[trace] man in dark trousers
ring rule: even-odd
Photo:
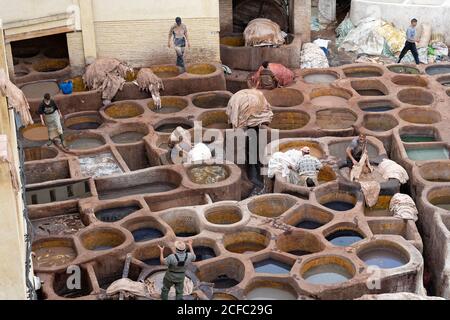
[[[415,61],[418,66],[420,62],[419,60],[419,56],[417,51],[416,44],[418,42],[416,39],[416,33],[417,19],[411,19],[411,24],[408,28],[406,32],[406,35],[407,39],[399,57],[398,63],[400,63],[402,59],[408,51],[411,51],[415,60]]]
[[[169,31],[168,47],[171,48],[171,42],[172,40],[177,56],[177,66],[181,68],[183,72],[185,72],[184,55],[186,46],[190,49],[190,43],[188,37],[188,33],[186,25],[182,23],[181,17],[177,17],[175,20],[176,23],[173,25]]]
[[[192,247],[192,240],[189,240],[187,243],[190,252],[186,252],[186,244],[181,241],[176,241],[175,244],[176,252],[172,254],[165,258],[163,257],[164,247],[158,245],[160,252],[160,264],[168,266],[168,269],[163,280],[163,287],[161,291],[161,300],[168,300],[168,295],[170,290],[172,286],[175,286],[176,296],[176,300],[183,300],[184,283],[185,277],[186,268],[187,264],[195,261],[196,257]]]
[[[47,126],[48,132],[49,140],[47,144],[49,147],[55,140],[59,136],[62,146],[65,147],[63,136],[63,131],[61,123],[62,115],[55,102],[51,97],[49,93],[46,93],[43,100],[39,106],[38,112],[40,116],[41,122],[43,126]]]

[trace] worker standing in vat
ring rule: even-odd
[[[323,166],[319,159],[311,155],[310,154],[310,148],[306,146],[301,149],[302,157],[298,161],[296,165],[296,170],[298,173],[298,180],[296,184],[309,187],[314,187],[318,185],[318,178],[317,178],[319,170],[322,169]],[[290,167],[291,171],[293,169]]]
[[[158,246],[160,250],[160,263],[169,267],[164,277],[163,282],[163,286],[161,292],[161,300],[168,300],[168,295],[171,287],[175,285],[176,296],[176,300],[183,300],[184,282],[185,279],[186,265],[196,260],[196,256],[192,247],[192,240],[189,240],[187,243],[190,252],[186,252],[186,244],[181,241],[176,241],[175,244],[176,252],[164,258],[163,254],[164,250],[164,246]]]
[[[406,35],[407,39],[405,43],[405,45],[400,54],[399,58],[398,63],[400,63],[402,59],[406,54],[409,50],[412,53],[414,58],[417,65],[420,63],[417,49],[416,44],[419,40],[416,40],[416,33],[417,19],[411,19],[411,24],[408,28],[406,32]]]
[[[63,131],[61,123],[62,115],[54,100],[51,97],[49,93],[46,93],[43,100],[39,106],[38,112],[40,116],[41,122],[43,126],[47,126],[48,132],[49,140],[47,144],[49,146],[54,142],[55,138],[59,137],[61,141],[62,146],[65,147],[63,136]]]
[[[261,69],[259,78],[256,85],[256,88],[260,89],[264,89],[271,90],[276,88],[279,87],[279,82],[275,75],[274,74],[269,68],[269,62],[265,60],[262,64],[262,68]]]
[[[352,169],[354,165],[356,165],[360,161],[363,154],[366,150],[367,146],[367,142],[366,135],[361,133],[358,137],[354,138],[346,150],[347,158],[347,164],[350,169]]]
[[[169,35],[168,46],[170,49],[171,45],[171,41],[173,36],[173,42],[174,46],[177,56],[177,66],[181,67],[183,72],[185,72],[184,55],[186,46],[190,49],[190,44],[188,38],[188,34],[186,25],[182,23],[180,16],[175,19],[176,23],[170,28]]]

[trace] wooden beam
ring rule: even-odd
[[[74,27],[70,27],[64,26],[65,27],[60,27],[42,30],[33,31],[29,32],[22,33],[10,35],[7,35],[5,38],[6,43],[23,40],[40,37],[58,34],[72,32],[74,31]]]

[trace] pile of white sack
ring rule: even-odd
[[[305,43],[302,48],[300,60],[302,69],[315,68],[329,68],[329,63],[325,53],[320,46],[314,43]]]

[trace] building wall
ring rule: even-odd
[[[219,0],[220,22],[220,29],[221,33],[231,33],[233,30],[233,0]]]
[[[153,64],[162,64],[175,63],[176,57],[174,50],[167,47],[168,37],[168,32],[173,23],[176,16],[181,16],[188,29],[191,46],[187,51],[185,57],[187,63],[205,61],[220,61],[219,34],[220,29],[219,8],[219,0],[166,0],[162,1],[136,0],[128,0],[125,6],[123,0],[18,0],[13,3],[9,0],[0,0],[0,4],[9,9],[0,11],[0,17],[5,24],[6,36],[15,37],[13,41],[18,40],[21,36],[26,37],[33,31],[45,29],[52,31],[68,22],[68,30],[60,29],[56,32],[67,32],[70,59],[76,67],[84,64],[87,58],[104,57],[112,57],[124,60],[135,66],[147,66]],[[72,32],[77,30],[75,14],[69,14],[66,9],[79,5],[81,32]],[[54,15],[59,15],[56,19]]]
[[[4,0],[0,0],[0,8],[8,8],[0,11],[0,17],[3,21],[4,24],[35,19],[41,18],[62,13],[66,13],[67,8],[77,2],[76,0]]]
[[[219,9],[218,0],[172,0],[158,1],[136,0],[127,2],[127,6],[123,6],[123,0],[93,0],[94,25],[97,50],[98,57],[115,57],[129,62],[134,66],[141,66],[157,64],[175,63],[176,59],[175,52],[167,47],[169,29],[173,24],[176,16],[180,16],[187,27],[191,46],[186,53],[186,62],[215,61],[220,61],[219,36]]]

